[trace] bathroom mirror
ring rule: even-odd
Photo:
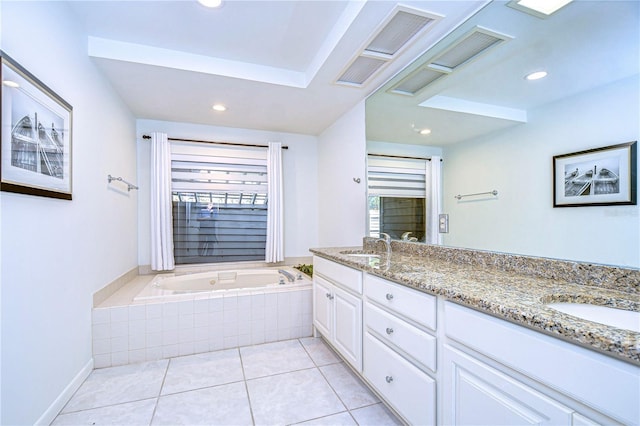
[[[640,267],[640,218],[638,205],[554,208],[552,158],[559,155],[634,141],[639,138],[640,96],[640,3],[636,1],[573,1],[548,17],[514,7],[513,2],[493,1],[425,53],[366,100],[367,152],[371,153],[416,157],[442,156],[442,213],[447,214],[449,231],[442,234],[444,245],[634,267]],[[526,75],[545,70],[547,77],[527,81]]]

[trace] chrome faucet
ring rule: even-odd
[[[415,237],[411,237],[409,236],[413,233],[410,231],[406,232],[404,232],[401,237],[401,240],[406,241],[412,242],[416,242],[419,240]]]
[[[390,259],[391,253],[391,238],[389,234],[380,232],[380,238],[377,239],[377,241],[380,241],[384,243],[386,248],[387,259]]]
[[[285,270],[281,269],[279,269],[278,272],[279,273],[285,276],[289,282],[293,282],[295,281],[295,277],[289,272]]]

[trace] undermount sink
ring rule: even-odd
[[[380,258],[380,255],[375,254],[357,253],[346,253],[347,256],[351,257],[370,258]]]
[[[557,302],[555,303],[547,303],[546,306],[556,310],[582,319],[636,332],[640,332],[640,312],[599,305],[584,303]]]
[[[369,253],[365,253],[361,251],[344,251],[340,253],[342,254],[356,259],[364,260],[370,267],[378,268],[380,264],[381,256],[378,254]]]

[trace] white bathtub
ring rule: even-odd
[[[155,277],[138,295],[134,297],[134,301],[139,301],[160,298],[170,298],[174,296],[183,297],[190,294],[206,297],[210,294],[218,291],[245,290],[250,291],[264,289],[286,288],[296,286],[306,286],[311,285],[311,281],[297,270],[289,267],[274,268],[243,269],[216,271],[180,275],[172,274],[162,274]]]
[[[98,368],[161,359],[303,337],[312,336],[312,283],[304,274],[298,279],[299,271],[288,267],[201,272],[190,274],[160,274],[153,278],[137,295],[118,305],[94,308],[92,321],[94,366]],[[277,270],[282,269],[293,275],[295,281],[291,282]],[[283,277],[285,284],[279,284]]]

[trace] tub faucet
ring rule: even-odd
[[[391,238],[389,234],[380,232],[380,238],[376,241],[380,241],[384,243],[386,248],[387,258],[388,259],[390,258],[391,254]]]
[[[289,282],[293,282],[295,281],[295,277],[292,274],[285,270],[281,269],[279,269],[278,272],[279,273],[285,276]]]

